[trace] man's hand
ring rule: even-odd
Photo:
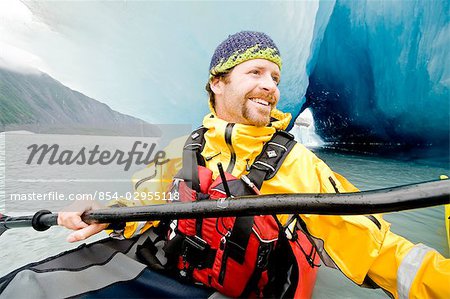
[[[57,221],[59,225],[75,231],[68,236],[66,240],[69,242],[74,242],[83,240],[105,229],[109,225],[106,223],[98,223],[88,224],[82,221],[81,215],[85,212],[102,208],[102,206],[95,202],[77,202],[65,208],[60,212],[58,213],[58,217]]]

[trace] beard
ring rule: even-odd
[[[263,127],[267,126],[270,122],[270,116],[272,109],[272,107],[270,107],[270,111],[268,112],[263,109],[254,109],[258,107],[250,107],[247,105],[243,105],[242,108],[242,115],[249,123],[250,124],[257,127]],[[251,102],[250,105],[252,105]]]

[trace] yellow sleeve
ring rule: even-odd
[[[369,276],[377,285],[393,294],[395,298],[450,298],[450,259],[446,259],[436,251],[422,244],[415,245],[404,238],[395,234],[390,231],[387,231],[379,253],[372,265],[368,273]]]
[[[358,285],[374,285],[380,287],[389,293],[395,298],[450,298],[450,260],[445,258],[434,250],[422,244],[415,245],[406,239],[391,232],[389,223],[384,220],[381,215],[341,216],[307,215],[299,215],[305,223],[311,240],[315,243],[324,263],[328,266],[339,269],[345,275]],[[317,164],[317,174],[321,183],[321,191],[327,193],[336,192],[335,186],[340,193],[358,190],[341,176],[334,173],[321,161]],[[334,180],[334,184],[330,181],[330,177]]]
[[[320,193],[340,193],[355,192],[360,191],[344,177],[337,173],[332,171],[323,161],[316,157],[314,157],[314,161],[315,169],[317,177],[320,182]]]
[[[182,164],[182,150],[186,137],[182,137],[172,141],[164,150],[166,154],[167,162],[158,165],[154,163],[150,164],[145,168],[135,173],[132,178],[133,189],[130,200],[122,198],[110,204],[110,206],[138,206],[158,204],[165,204],[171,198],[170,188],[172,179],[181,168]],[[143,221],[139,222],[126,222],[124,228],[119,230],[106,230],[111,236],[117,238],[131,238],[143,233],[150,228],[158,225],[160,221]]]

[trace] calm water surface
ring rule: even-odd
[[[342,174],[362,190],[368,190],[438,179],[441,174],[449,175],[450,170],[448,165],[428,165],[423,161],[406,161],[368,156],[351,155],[322,150],[316,152],[333,170]],[[44,232],[36,232],[28,228],[10,230],[1,236],[2,242],[2,248],[0,252],[0,275],[3,275],[23,265],[80,245],[66,243],[65,238],[68,233],[65,229],[54,227]],[[430,208],[386,214],[384,218],[392,223],[392,230],[414,242],[421,242],[436,249],[445,256],[449,258],[449,253],[446,243],[443,206]],[[319,270],[318,280],[314,293],[314,298],[388,298],[382,291],[359,288],[337,270],[327,268],[323,265]],[[4,156],[0,156],[0,182],[4,183]],[[0,212],[4,212],[4,186],[0,185]],[[103,235],[94,238],[100,239]]]

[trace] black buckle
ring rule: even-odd
[[[186,150],[197,151],[201,149],[202,145],[203,144],[197,143],[189,143],[184,146],[184,150]]]
[[[206,241],[196,235],[194,236],[186,236],[185,239],[186,243],[187,241],[187,245],[190,245],[192,248],[203,252],[205,250],[209,247],[209,246]]]
[[[277,130],[277,134],[282,135],[287,138],[291,140],[294,140],[295,136],[294,138],[294,135],[286,131],[282,130],[278,131]]]
[[[258,255],[257,259],[256,266],[258,269],[264,269],[267,267],[269,260],[269,256],[272,250],[272,248],[271,244],[263,243],[262,243],[259,248],[258,251]]]
[[[255,163],[253,163],[251,167],[253,167],[259,170],[266,172],[267,175],[275,171],[275,169],[270,165],[269,164],[262,161],[255,161]]]
[[[208,268],[212,267],[212,262],[215,256],[215,250],[211,250],[210,245],[206,241],[201,238],[197,236],[185,236],[183,247],[184,251],[183,257],[188,264],[191,266],[198,269]]]

